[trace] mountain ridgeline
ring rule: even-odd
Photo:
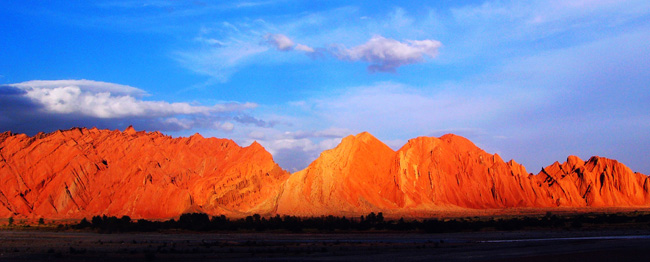
[[[241,147],[229,139],[205,138],[197,134],[186,138],[173,138],[157,132],[137,132],[131,126],[124,131],[77,128],[32,136],[7,132],[0,134],[0,218],[13,217],[60,219],[77,219],[99,215],[152,219],[172,218],[190,212],[241,217],[253,214],[274,215],[319,216],[325,215],[350,216],[375,212],[404,217],[453,211],[482,210],[510,210],[514,208],[530,208],[544,210],[560,207],[650,207],[649,176],[634,172],[615,160],[595,156],[586,161],[570,155],[565,163],[554,163],[535,175],[528,173],[523,166],[513,161],[504,162],[497,154],[488,154],[463,137],[449,134],[441,137],[421,137],[413,139],[396,152],[367,132],[344,138],[336,148],[325,151],[304,170],[291,174],[279,167],[265,149],[256,142],[247,147]]]

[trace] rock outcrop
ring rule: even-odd
[[[612,159],[593,157],[585,162],[574,156],[570,156],[565,164],[556,163],[544,169],[537,175],[529,174],[523,166],[513,161],[504,162],[498,154],[488,154],[463,137],[450,134],[440,137],[420,137],[411,140],[396,152],[391,149],[368,133],[362,133],[356,136],[345,137],[338,147],[324,152],[306,169],[292,175],[284,185],[277,212],[281,214],[314,215],[354,215],[376,212],[408,214],[427,213],[440,210],[461,209],[547,208],[560,207],[619,207],[650,206],[649,177],[635,172]]]
[[[617,161],[600,157],[593,157],[586,161],[570,155],[565,163],[554,163],[535,175],[528,173],[524,167],[512,160],[504,162],[499,155],[485,152],[465,138],[451,134],[440,137],[421,137],[410,140],[396,152],[367,132],[344,138],[336,148],[325,151],[305,169],[291,175],[278,166],[267,151],[257,142],[242,148],[229,139],[204,138],[198,134],[184,138],[173,138],[157,132],[138,132],[130,127],[123,131],[78,128],[46,134],[40,133],[32,137],[8,132],[0,134],[0,218],[13,216],[55,219],[75,219],[97,215],[121,216],[127,215],[133,218],[164,219],[178,216],[186,212],[203,212],[211,215],[244,216],[252,214],[314,216],[328,215],[353,216],[375,212],[404,215],[429,213],[447,210],[530,208],[545,209],[559,207],[650,207],[650,177],[633,171]]]
[[[498,154],[491,155],[477,147],[470,141],[462,137],[454,135],[446,135],[439,138],[429,137],[421,137],[411,140],[397,152],[391,172],[396,175],[399,182],[400,191],[405,195],[404,207],[423,210],[443,206],[451,206],[477,209],[548,206],[550,202],[544,193],[522,166],[513,161],[505,163]]]
[[[264,214],[272,212],[275,207],[274,199],[280,184],[290,175],[274,162],[271,156],[258,142],[243,148],[228,139],[204,138],[198,134],[185,138],[173,138],[157,132],[137,132],[130,127],[123,132],[117,131],[78,128],[46,134],[40,133],[33,137],[6,132],[0,135],[0,217],[15,216],[58,218],[78,218],[104,214],[118,216],[127,215],[133,218],[168,218],[177,216],[185,212],[203,212],[214,215],[223,214],[234,216],[256,213]]]
[[[615,160],[594,156],[586,162],[575,156],[569,156],[566,162],[561,165],[557,162],[543,169],[535,178],[538,184],[544,185],[552,202],[557,206],[576,206],[607,207],[650,206],[649,177],[639,173],[635,173],[627,167]]]
[[[355,214],[362,213],[366,214],[373,211],[396,209],[400,207],[402,194],[395,185],[395,180],[388,174],[395,151],[368,133],[364,132],[355,136],[348,136],[335,148],[324,152],[305,169],[291,175],[283,187],[281,196],[279,199],[277,212],[281,214],[293,214],[302,216],[337,215]]]

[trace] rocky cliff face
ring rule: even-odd
[[[446,135],[439,138],[431,137],[420,137],[411,140],[396,152],[369,134],[364,133],[345,138],[337,148],[326,151],[306,169],[292,175],[284,185],[278,208],[280,214],[319,215],[334,214],[339,215],[368,213],[370,211],[390,213],[413,213],[462,208],[477,209],[498,209],[518,207],[549,208],[560,207],[617,207],[650,206],[649,177],[635,172],[614,160],[596,157],[585,162],[574,156],[570,156],[565,164],[556,163],[544,169],[537,175],[529,174],[524,167],[513,161],[505,162],[496,154],[488,154],[463,137],[452,135]]]
[[[538,184],[542,185],[546,188],[548,196],[556,206],[592,206],[596,207],[613,206],[650,206],[649,177],[639,173],[632,172],[629,168],[615,160],[594,156],[586,162],[575,156],[570,156],[565,163],[561,164],[557,162],[543,169],[535,178]]]
[[[0,135],[0,218],[15,215],[54,218],[77,218],[103,214],[119,216],[126,215],[136,218],[170,218],[186,212],[202,212],[238,216],[250,213],[270,213],[275,207],[274,197],[281,183],[288,177],[288,173],[273,162],[271,155],[256,143],[243,148],[228,139],[204,138],[197,134],[187,138],[172,138],[156,132],[149,133],[137,132],[131,127],[123,132],[117,131],[78,128],[30,137],[6,132]]]
[[[364,132],[355,136],[348,136],[335,148],[324,152],[305,169],[293,174],[284,185],[278,204],[278,214],[292,214],[304,216],[335,215],[357,214],[362,213],[366,214],[373,211],[399,208],[402,196],[395,184],[393,177],[389,175],[390,166],[394,155],[394,151],[368,133]]]
[[[485,152],[463,137],[452,135],[446,135],[439,138],[429,137],[422,137],[411,140],[397,152],[392,169],[399,182],[400,188],[406,199],[404,207],[425,210],[433,207],[450,206],[479,209],[494,208],[540,206],[547,206],[549,202],[544,193],[522,166],[512,161],[505,163],[498,154],[492,155]]]
[[[137,132],[132,128],[121,131],[76,128],[32,137],[8,132],[0,134],[0,217],[18,216],[56,219],[79,218],[105,214],[111,216],[129,215],[133,218],[171,218],[186,212],[203,212],[213,215],[223,214],[236,217],[254,214],[282,214],[304,216],[337,215],[355,215],[379,212],[398,214],[414,214],[453,209],[498,209],[518,207],[544,208],[559,207],[650,207],[649,177],[631,170],[615,160],[592,156],[587,162],[571,155],[564,164],[555,163],[545,168],[537,175],[529,174],[524,167],[513,161],[505,162],[497,155],[487,153],[465,138],[453,135],[414,138],[396,152],[368,133],[345,137],[336,148],[324,152],[304,170],[290,175],[276,164],[269,153],[258,143],[243,148],[228,139],[204,138],[197,134],[187,138],[174,138],[155,132]]]

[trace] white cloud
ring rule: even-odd
[[[404,65],[424,62],[426,57],[434,57],[438,54],[438,50],[442,45],[439,41],[433,40],[408,40],[402,42],[377,35],[372,37],[369,41],[364,44],[349,49],[345,48],[338,48],[333,53],[340,59],[355,61],[362,61],[370,63],[369,70],[372,71],[393,72],[396,68]]]
[[[163,123],[171,126],[175,126],[180,128],[181,129],[185,129],[185,130],[189,129],[193,127],[193,124],[191,120],[185,119],[181,119],[174,117],[170,117],[162,120]]]
[[[344,137],[353,133],[354,132],[346,128],[337,128],[331,127],[333,128],[328,128],[323,130],[313,131],[303,131],[289,132],[285,132],[285,135],[290,137],[299,139],[304,138],[340,138]]]
[[[315,52],[315,49],[311,47],[302,44],[298,44],[295,46],[295,50],[303,51],[304,52],[311,53]]]
[[[234,124],[233,124],[229,122],[223,122],[225,123],[221,123],[217,124],[217,129],[220,129],[226,131],[232,131],[234,128]]]
[[[136,97],[141,97],[149,95],[145,91],[131,86],[105,82],[81,79],[83,80],[34,80],[13,84],[10,85],[24,89],[30,88],[39,89],[52,89],[67,86],[75,86],[85,90],[89,90],[96,93],[100,93],[107,92],[116,95],[126,95]]]
[[[372,72],[394,72],[396,68],[404,65],[424,62],[426,57],[432,58],[438,55],[438,50],[442,45],[439,41],[433,40],[406,40],[402,42],[393,39],[389,39],[379,35],[375,35],[368,41],[364,44],[349,49],[340,44],[332,44],[331,52],[337,59],[352,61],[361,61],[369,63],[368,69]],[[264,37],[266,43],[281,51],[287,51],[296,50],[304,52],[312,57],[316,50],[312,47],[301,44],[297,44],[287,36],[282,34],[267,34]],[[319,49],[325,50],[324,47]]]
[[[295,50],[304,52],[309,54],[317,51],[313,48],[304,44],[296,43],[291,39],[285,35],[281,34],[268,34],[264,36],[264,38],[266,43],[281,51],[288,51]]]
[[[256,130],[249,133],[248,136],[249,137],[253,139],[259,140],[260,139],[264,139],[265,137],[265,133],[261,131],[257,130]]]
[[[286,36],[282,34],[265,34],[264,38],[266,42],[274,47],[278,50],[283,51],[287,51],[292,50],[295,44],[291,39]]]
[[[341,23],[351,17],[358,17],[357,8],[347,7],[315,13],[306,13],[302,16],[289,21],[272,17],[267,20],[258,19],[252,20],[248,18],[202,26],[192,41],[200,46],[174,52],[174,58],[185,67],[195,72],[209,76],[221,82],[227,82],[233,74],[248,66],[305,62],[300,56],[286,54],[280,55],[276,52],[267,52],[272,49],[288,52],[297,51],[311,58],[324,58],[329,55],[342,60],[370,63],[369,70],[373,72],[391,72],[403,65],[425,62],[427,58],[435,57],[441,45],[439,41],[429,40],[432,36],[419,29],[403,28],[388,27],[385,25],[402,25],[413,24],[415,20],[407,15],[404,10],[397,8],[394,12],[378,21],[374,19],[359,20],[360,24]],[[404,39],[401,32],[413,39],[426,39],[424,40],[407,40],[399,41],[381,36],[387,34]],[[349,49],[345,48],[346,44],[357,43],[368,39],[369,34],[377,34],[364,44]]]
[[[438,55],[438,50],[442,45],[439,41],[433,40],[406,40],[402,42],[393,39],[389,39],[379,35],[375,35],[368,41],[364,44],[349,49],[340,44],[331,44],[330,52],[338,59],[352,61],[361,61],[369,63],[368,69],[372,72],[394,72],[396,68],[404,65],[424,62],[426,57],[432,58]],[[304,52],[308,55],[312,56],[317,51],[312,47],[301,44],[297,44],[291,39],[285,35],[281,34],[267,34],[264,37],[266,43],[281,51],[287,51],[296,50]],[[400,16],[403,17],[403,10]],[[319,49],[326,50],[324,47]]]
[[[165,131],[176,131],[197,128],[205,128],[224,131],[232,131],[235,127],[234,120],[242,125],[273,125],[251,116],[246,112],[257,108],[257,104],[232,102],[218,103],[211,106],[206,106],[180,102],[172,103],[164,101],[148,101],[141,99],[148,94],[140,89],[129,86],[90,80],[36,80],[6,85],[1,89],[0,100],[3,106],[0,111],[7,116],[1,121],[0,125],[21,126],[22,130],[14,130],[20,132],[45,131],[55,129],[64,129],[74,126],[100,126],[108,128],[113,128],[127,124],[133,124],[143,128]]]
[[[245,145],[249,144],[255,141],[259,142],[265,149],[273,155],[275,161],[282,167],[292,172],[294,172],[304,168],[319,156],[322,151],[333,148],[338,145],[343,137],[356,133],[346,129],[334,127],[309,131],[283,131],[283,129],[275,128],[261,127],[250,125],[237,130],[233,135],[240,137],[232,137],[238,144]],[[298,118],[296,124],[300,125],[304,124]]]
[[[207,115],[215,113],[237,111],[255,108],[257,105],[253,103],[233,103],[217,104],[213,106],[197,106],[186,103],[172,103],[161,101],[146,101],[136,98],[147,93],[142,90],[133,87],[103,82],[87,80],[63,80],[43,81],[39,80],[20,83],[11,85],[25,91],[25,96],[29,98],[34,102],[40,104],[45,112],[60,114],[72,114],[100,118],[149,117],[155,117],[179,115]]]
[[[274,157],[274,159],[278,164],[292,172],[298,171],[304,168],[313,161],[324,151],[336,147],[341,142],[341,138],[331,138],[319,140],[316,140],[312,138],[302,138],[278,137],[274,139],[268,139],[258,140]]]

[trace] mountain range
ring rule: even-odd
[[[188,212],[197,212],[234,217],[241,217],[253,214],[274,215],[318,216],[325,215],[352,216],[374,212],[406,217],[465,211],[534,209],[549,210],[556,208],[650,207],[649,176],[634,172],[616,160],[595,156],[585,161],[570,155],[564,163],[555,162],[536,174],[528,173],[524,167],[512,160],[505,162],[499,155],[487,153],[465,138],[451,134],[440,137],[420,137],[412,139],[396,151],[366,132],[344,138],[337,147],[325,151],[305,169],[291,174],[277,165],[269,152],[256,142],[245,148],[228,139],[205,138],[198,134],[189,137],[173,138],[157,132],[136,131],[130,127],[123,131],[77,128],[32,136],[7,132],[0,134],[0,218],[13,217],[60,219],[77,219],[99,215],[154,219],[172,218]]]

